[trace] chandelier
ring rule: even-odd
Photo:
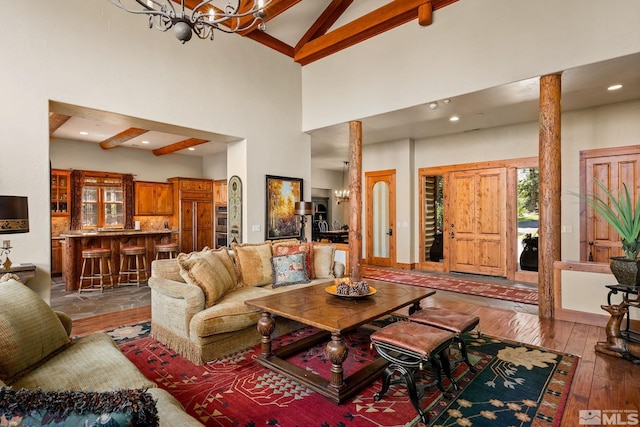
[[[227,33],[245,32],[257,24],[258,29],[262,31],[266,29],[264,10],[273,0],[230,0],[222,9],[213,4],[223,0],[214,0],[192,1],[195,5],[189,15],[189,10],[185,8],[185,0],[108,0],[114,5],[128,12],[135,14],[145,14],[149,16],[149,28],[155,28],[164,32],[173,27],[175,35],[183,44],[190,40],[194,34],[201,39],[214,39],[214,29]],[[131,4],[128,7],[122,3]]]
[[[338,205],[341,203],[348,202],[350,197],[350,190],[346,189],[342,189],[340,190],[336,190],[335,193],[335,198]],[[345,161],[343,166],[342,175],[342,183],[344,186],[344,179],[345,171],[349,163],[349,162]]]

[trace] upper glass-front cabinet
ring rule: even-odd
[[[70,216],[70,171],[51,169],[51,183],[50,190],[51,188],[50,208],[52,216]]]

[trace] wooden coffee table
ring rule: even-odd
[[[420,300],[434,294],[433,290],[414,286],[367,280],[376,291],[375,295],[359,298],[347,298],[331,295],[325,290],[333,281],[312,286],[245,301],[246,305],[262,310],[262,315],[257,326],[262,336],[261,352],[257,359],[260,364],[299,382],[338,404],[353,396],[357,391],[380,375],[388,362],[380,358],[349,376],[345,379],[342,364],[349,352],[343,338],[344,334],[378,318],[411,304],[411,310],[419,309]],[[330,338],[325,351],[331,363],[331,381],[287,362],[285,358]],[[276,325],[273,315],[282,316],[321,329],[320,333],[302,339],[276,349],[272,348],[271,335]]]

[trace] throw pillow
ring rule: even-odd
[[[306,268],[306,253],[302,252],[292,254],[272,257],[271,261],[273,270],[273,282],[272,287],[275,288],[292,284],[309,283],[309,279]]]
[[[334,278],[334,264],[335,246],[331,245],[317,244],[313,244],[313,254],[315,277],[326,279]]]
[[[306,253],[306,266],[309,279],[314,279],[315,277],[313,258],[313,249],[311,243],[293,241],[293,242],[272,243],[272,250],[273,256],[278,256],[302,252]]]
[[[232,243],[232,249],[234,253],[236,264],[236,270],[238,274],[238,283],[242,286],[258,286],[271,284],[273,279],[271,263],[272,251],[270,243],[253,244],[249,243],[242,244]]]
[[[1,388],[0,393],[0,426],[41,426],[50,425],[61,426],[106,425],[115,427],[136,426],[159,426],[159,421],[155,400],[146,390],[123,390],[111,392],[93,392],[73,391],[47,392],[39,390]]]
[[[211,249],[206,247],[202,249],[204,251],[208,250],[211,254],[219,258],[222,262],[232,278],[235,284],[237,284],[237,274],[235,265],[232,257],[227,248],[228,247],[223,247],[219,249]]]
[[[209,250],[200,252],[193,252],[189,254],[182,253],[178,255],[178,263],[180,266],[180,274],[187,283],[200,287],[204,294],[206,308],[213,306],[230,290],[236,287],[236,283],[221,259]]]
[[[33,367],[42,362],[51,354],[65,347],[70,341],[65,329],[58,317],[48,304],[37,294],[28,287],[17,281],[11,279],[0,285],[0,355],[0,380],[11,385],[13,377],[17,377],[21,371]]]

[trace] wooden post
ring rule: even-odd
[[[358,121],[351,121],[349,124],[349,150],[350,154],[349,167],[349,181],[350,197],[349,202],[350,206],[349,213],[349,258],[350,270],[349,275],[353,281],[358,281],[362,280],[361,264],[362,254],[362,168],[361,164],[362,160],[362,123]]]
[[[553,263],[560,260],[561,236],[561,131],[561,74],[552,74],[540,77],[539,150],[539,245],[538,249],[539,263],[538,276],[539,298],[539,316],[546,319],[554,319],[553,268]]]

